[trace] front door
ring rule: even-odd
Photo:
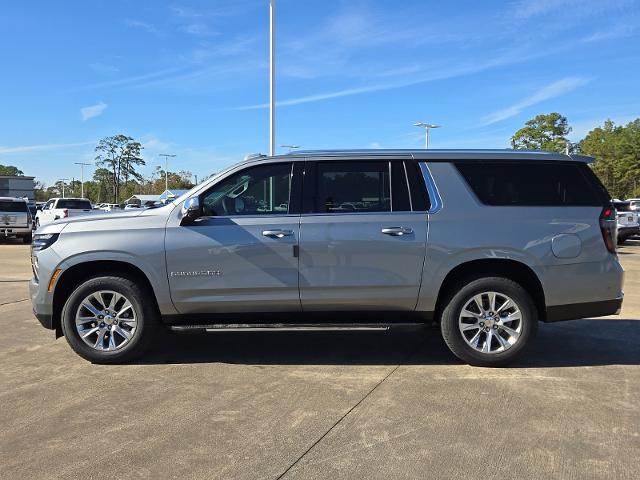
[[[298,259],[295,255],[299,237],[299,215],[290,213],[292,185],[292,162],[267,164],[247,168],[226,177],[200,196],[203,216],[190,226],[168,225],[166,235],[167,270],[173,303],[180,313],[196,314],[222,312],[300,311],[298,283]]]
[[[428,219],[425,211],[413,211],[404,164],[402,160],[383,161],[379,160],[346,161],[320,160],[316,162],[306,162],[304,187],[304,204],[300,230],[300,292],[303,311],[342,310],[414,310],[417,302],[426,245]]]

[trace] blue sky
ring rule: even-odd
[[[420,120],[444,125],[430,136],[432,148],[507,148],[510,136],[530,117],[556,110],[567,116],[574,130],[570,138],[577,140],[607,118],[624,123],[640,116],[640,0],[419,1],[387,1],[277,0],[277,100],[277,144],[298,144],[306,148],[422,148],[424,134],[411,124]],[[177,154],[169,169],[191,171],[201,177],[243,158],[249,152],[268,152],[268,0],[220,0],[176,2],[84,1],[42,1],[4,2],[0,19],[0,164],[12,164],[50,184],[60,177],[80,177],[79,168],[73,162],[92,162],[97,139],[122,132],[143,142],[148,175],[160,162],[159,152]]]

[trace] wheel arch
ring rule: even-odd
[[[117,275],[124,276],[138,283],[153,295],[152,299],[155,303],[157,309],[158,304],[156,294],[148,277],[139,267],[131,263],[120,260],[95,260],[78,263],[63,271],[57,281],[53,296],[52,324],[56,332],[56,338],[62,337],[61,318],[62,310],[66,301],[73,290],[84,281],[91,278],[99,276],[112,276]]]
[[[532,297],[538,313],[538,318],[546,322],[546,307],[544,289],[536,273],[527,265],[516,260],[508,259],[478,259],[462,263],[453,268],[444,278],[438,293],[435,310],[435,319],[439,317],[448,299],[457,288],[462,284],[478,278],[493,276],[499,276],[508,278],[520,284]]]

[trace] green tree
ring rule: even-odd
[[[511,139],[512,145],[514,149],[537,149],[558,152],[564,152],[569,143],[566,137],[572,130],[568,123],[567,118],[556,112],[538,115],[534,118],[526,122],[524,127],[518,130]]]
[[[95,158],[97,167],[108,169],[112,175],[113,197],[113,203],[119,203],[120,199],[120,188],[123,183],[127,183],[130,177],[137,179],[141,179],[141,175],[137,172],[136,167],[146,164],[141,155],[142,145],[131,137],[121,134],[113,136],[104,138],[98,144],[95,149],[97,153]]]
[[[22,176],[25,174],[20,170],[14,166],[7,165],[7,166],[0,164],[0,175],[9,176]]]
[[[596,173],[612,195],[616,198],[640,197],[640,135],[640,119],[636,119],[625,126],[617,126],[609,118],[604,124],[590,131],[578,146],[580,153],[592,156],[596,158],[593,168]]]

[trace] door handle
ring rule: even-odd
[[[288,236],[292,236],[294,231],[290,230],[281,229],[277,229],[275,230],[264,230],[262,233],[263,236],[273,238],[282,238]]]
[[[382,229],[381,232],[388,235],[395,236],[401,236],[410,234],[414,233],[412,228],[402,227],[388,227]]]

